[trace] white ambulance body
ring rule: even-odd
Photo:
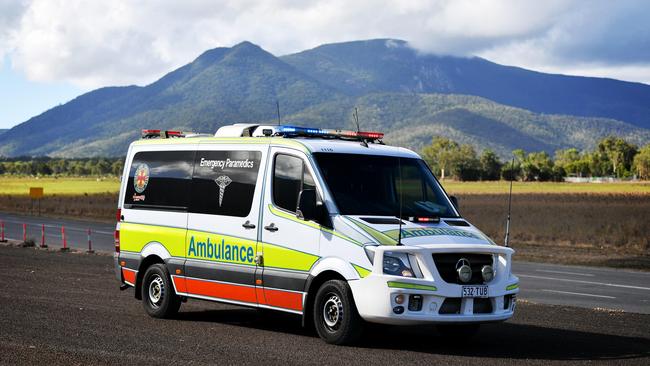
[[[460,215],[453,199],[449,198],[421,158],[411,150],[383,145],[380,140],[383,134],[280,126],[232,125],[220,129],[214,137],[156,138],[137,141],[129,147],[120,194],[115,257],[116,273],[123,286],[133,286],[150,316],[169,317],[177,311],[183,299],[196,298],[302,314],[304,322],[313,322],[320,337],[333,344],[349,343],[358,338],[365,322],[392,324],[440,324],[443,331],[472,333],[480,323],[506,320],[513,316],[519,279],[511,274],[512,249],[497,245]]]

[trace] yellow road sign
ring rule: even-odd
[[[30,187],[30,189],[29,193],[31,198],[34,199],[39,199],[43,197],[43,187]]]

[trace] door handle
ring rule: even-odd
[[[274,223],[272,223],[269,225],[264,227],[264,229],[269,231],[274,232],[278,231],[278,227],[275,226]]]
[[[246,229],[254,229],[256,226],[253,224],[249,222],[251,221],[247,220],[243,225],[242,223],[242,227],[244,227]]]

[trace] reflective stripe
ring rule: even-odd
[[[125,282],[127,282],[132,285],[135,285],[136,281],[136,277],[137,271],[130,269],[126,268],[122,268],[122,275]]]
[[[228,283],[176,276],[171,276],[177,293],[186,294],[190,296],[195,296],[208,298],[212,298],[216,300],[229,300],[242,303],[265,305],[277,308],[302,312],[303,292],[295,291],[287,291],[279,289],[266,288]]]
[[[286,269],[304,271],[309,271],[312,267],[314,263],[320,259],[320,257],[316,255],[310,254],[284,247],[272,244],[265,243],[263,244],[264,252],[264,267],[270,267],[282,269]]]
[[[269,204],[268,207],[272,214],[298,223],[304,225],[326,232],[359,246],[363,244],[349,237],[324,227],[311,221],[302,220],[297,218],[296,216],[278,209]]]
[[[512,284],[506,287],[506,291],[508,291],[516,289],[519,287],[518,283],[514,283],[516,284]]]
[[[144,246],[152,242],[160,242],[172,256],[177,257],[185,257],[185,251],[186,229],[144,224],[138,224],[126,222],[120,222],[120,242],[121,250],[140,253]]]
[[[190,278],[185,278],[186,292],[190,294],[219,298],[234,300],[240,302],[257,303],[257,297],[254,287],[216,282]]]
[[[384,245],[396,245],[397,241],[389,236],[381,232],[350,217],[345,216],[348,219],[365,232],[377,241],[377,243]]]
[[[392,281],[388,281],[387,283],[388,287],[393,288],[414,289],[418,290],[433,291],[437,291],[437,288],[434,286],[409,283],[400,282]]]
[[[352,264],[354,268],[357,272],[361,278],[363,278],[369,275],[371,272],[370,270],[366,269],[355,264]]]
[[[302,301],[303,297],[302,293],[282,291],[280,290],[266,288],[264,289],[265,301],[266,305],[299,311],[302,311]]]

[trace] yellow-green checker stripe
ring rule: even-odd
[[[516,289],[519,287],[519,284],[517,283],[513,284],[512,284],[506,287],[506,291],[508,291]]]
[[[433,291],[437,291],[437,288],[435,286],[425,285],[416,284],[393,281],[388,281],[387,283],[388,287],[393,288],[413,289],[418,290]]]
[[[333,230],[328,229],[322,226],[311,221],[302,220],[291,214],[277,209],[271,204],[268,204],[269,209],[274,215],[285,218],[304,225],[320,230],[327,232],[342,239],[360,246],[363,244],[349,237],[339,233]]]

